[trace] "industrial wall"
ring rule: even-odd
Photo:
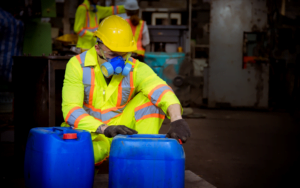
[[[243,57],[243,32],[259,31],[263,31],[267,30],[267,9],[265,0],[225,0],[212,0],[211,6],[210,40],[208,88],[208,107],[215,107],[222,106],[231,107],[249,107],[264,108],[268,107],[268,88],[269,68],[268,64],[247,64],[247,68],[243,69],[242,67]]]

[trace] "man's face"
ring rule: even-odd
[[[111,51],[108,47],[107,48],[104,44],[100,43],[95,46],[96,48],[97,54],[101,56],[103,56],[104,53],[105,58],[107,58],[111,59],[118,56],[122,56],[124,58],[127,54],[127,52],[117,52]],[[103,55],[100,50],[102,49]]]

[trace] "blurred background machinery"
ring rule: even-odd
[[[56,17],[56,0],[33,0],[31,1],[25,1],[25,10],[23,10],[22,15],[24,17],[25,29],[24,34],[23,53],[29,54],[37,56],[40,56],[44,54],[52,54],[51,25],[49,22],[51,17]]]
[[[189,111],[188,107],[199,107],[198,112],[202,112],[204,108],[215,109],[243,109],[277,111],[286,111],[299,117],[300,113],[300,16],[300,0],[246,0],[242,1],[230,0],[138,0],[140,8],[139,16],[147,22],[150,36],[150,44],[146,46],[145,61],[156,73],[172,87],[184,108],[184,114]],[[77,36],[73,30],[76,8],[84,1],[80,0],[12,0],[10,1],[0,1],[0,43],[1,47],[0,56],[0,86],[1,134],[1,141],[14,142],[17,159],[12,163],[21,163],[20,157],[24,151],[24,141],[30,128],[40,126],[59,126],[63,120],[61,109],[61,92],[64,76],[65,65],[71,57],[79,53],[75,47]],[[286,133],[281,128],[288,128],[285,121],[281,122],[281,116],[270,121],[270,129],[266,126],[261,129],[265,122],[259,119],[261,114],[257,118],[255,125],[250,125],[247,118],[242,121],[249,124],[248,129],[240,129],[240,122],[236,123],[237,130],[233,131],[232,126],[233,121],[224,120],[218,121],[216,126],[210,128],[209,133],[227,134],[219,137],[220,145],[219,152],[223,152],[223,141],[228,140],[228,149],[232,148],[232,140],[236,144],[242,144],[243,136],[239,137],[234,140],[227,139],[229,134],[235,136],[236,131],[240,134],[242,130],[251,138],[256,138],[258,132],[262,133],[261,137],[263,141],[277,141],[278,135]],[[100,0],[99,4],[103,6],[120,5],[124,4],[126,0]],[[281,153],[286,153],[286,149],[292,146],[282,145],[289,137],[287,133],[279,143],[284,148]],[[205,130],[200,128],[197,121],[191,120],[201,133],[194,135],[201,137]],[[199,164],[198,155],[192,168]],[[254,182],[251,176],[247,176],[250,182]],[[218,152],[215,143],[212,149]],[[242,145],[238,152],[247,147]],[[202,166],[209,164],[203,160]],[[273,123],[279,126],[274,130]],[[262,159],[261,167],[266,164]],[[196,147],[189,149],[193,153]],[[206,159],[212,159],[209,153]],[[127,14],[120,14],[124,19]],[[244,143],[251,143],[247,138]],[[225,172],[220,171],[220,178]],[[264,132],[270,133],[268,138]],[[288,159],[298,155],[290,155]],[[275,156],[279,150],[274,150]],[[222,167],[217,162],[215,166]],[[231,183],[230,178],[224,178]],[[212,117],[212,126],[215,121]],[[229,164],[227,159],[224,163]],[[211,136],[214,142],[215,137]]]
[[[66,55],[64,56],[35,56],[26,55],[22,56],[18,56],[14,57],[13,75],[19,75],[13,77],[14,89],[14,103],[13,107],[15,144],[15,152],[17,156],[23,157],[25,153],[26,140],[30,129],[36,127],[52,127],[59,126],[64,121],[61,108],[62,98],[62,90],[65,68],[67,63],[71,57]],[[30,62],[30,67],[29,65],[23,62]],[[23,160],[18,162],[23,163]]]

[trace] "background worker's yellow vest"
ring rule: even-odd
[[[144,56],[145,52],[145,50],[142,45],[142,35],[144,27],[144,21],[142,20],[140,20],[140,23],[136,26],[135,26],[131,23],[130,19],[126,19],[126,20],[130,25],[137,44],[137,51],[134,52],[138,54],[139,55],[140,55]]]
[[[77,34],[78,35],[78,39],[76,47],[84,49],[89,49],[95,45],[96,44],[96,40],[93,34],[97,29],[98,28],[100,19],[102,19],[106,17],[114,14],[125,13],[124,5],[120,6],[112,6],[108,7],[96,6],[97,12],[95,12],[91,11],[91,6],[88,0],[84,0],[83,4],[79,5],[76,12],[75,17],[74,30]]]

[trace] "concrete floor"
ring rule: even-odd
[[[207,115],[205,119],[198,119],[188,118],[186,119],[189,124],[192,131],[192,136],[184,146],[183,144],[186,155],[186,170],[190,170],[211,184],[219,188],[224,188],[271,187],[300,187],[300,182],[297,180],[300,175],[300,141],[299,121],[297,122],[290,114],[283,112],[264,112],[242,111],[195,109],[193,111]],[[24,182],[22,176],[22,166],[18,166],[16,161],[24,160],[17,157],[13,157],[13,143],[9,142],[1,142],[0,167],[1,179],[0,187],[24,187]],[[159,133],[166,133],[169,127],[168,125],[169,121],[166,119]],[[100,173],[108,173],[108,164],[104,163]]]
[[[299,175],[299,146],[299,126],[288,113],[266,112],[232,111],[208,110],[201,110],[197,109],[196,111],[206,114],[207,119],[187,119],[192,131],[192,137],[184,146],[186,154],[186,169],[190,170],[217,187],[224,187],[228,188],[237,187],[265,187],[300,187],[298,179]],[[167,126],[163,126],[162,131],[167,130]]]

